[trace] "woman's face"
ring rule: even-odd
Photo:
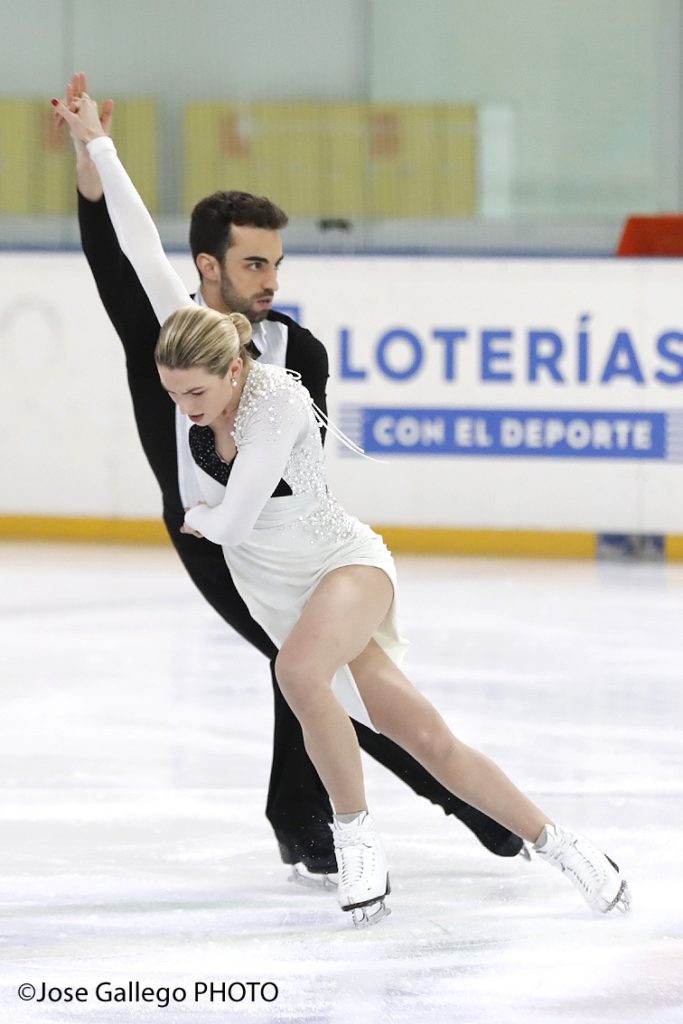
[[[225,377],[214,375],[201,368],[181,369],[169,369],[165,367],[159,367],[159,374],[162,385],[183,414],[187,416],[194,423],[204,426],[209,425],[224,412],[229,404],[235,405],[235,389],[230,382],[235,368],[231,367]]]

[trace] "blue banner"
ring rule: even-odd
[[[579,458],[668,460],[680,461],[680,413],[651,412],[559,410],[404,408],[343,406],[340,415],[340,427],[369,454]]]

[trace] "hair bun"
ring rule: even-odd
[[[249,320],[242,314],[238,312],[229,313],[229,317],[238,333],[241,347],[246,345],[252,340],[252,326]]]

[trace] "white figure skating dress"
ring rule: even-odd
[[[392,556],[379,536],[344,510],[327,490],[320,432],[307,390],[283,368],[253,363],[246,381],[235,422],[234,438],[237,449],[226,487],[194,463],[193,467],[202,497],[209,507],[197,506],[186,515],[186,523],[210,540],[221,544],[231,575],[252,616],[278,646],[287,638],[317,585],[328,572],[347,565],[370,565],[384,570],[396,590],[396,576]],[[348,667],[338,672],[332,687],[348,714],[365,724],[371,724]],[[395,623],[395,600],[374,638],[398,663],[405,649]],[[269,497],[282,479],[290,487],[292,495]]]
[[[235,422],[234,438],[237,452],[223,483],[210,472],[200,453],[201,445],[193,445],[189,420],[177,412],[177,437],[180,490],[185,506],[192,506],[186,517],[187,524],[221,547],[236,586],[253,617],[279,647],[287,637],[319,582],[332,570],[349,565],[372,565],[386,572],[394,587],[392,606],[373,637],[398,664],[407,647],[396,626],[396,576],[393,558],[379,536],[344,510],[328,492],[320,433],[308,391],[281,367],[252,363],[245,383]],[[109,213],[121,246],[143,284],[160,323],[178,309],[191,304],[187,290],[165,256],[156,228],[120,162],[110,139],[99,138],[87,144],[102,181]],[[348,666],[336,673],[332,688],[349,716],[373,728]]]

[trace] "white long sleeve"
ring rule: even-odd
[[[193,304],[187,289],[165,255],[157,229],[143,202],[118,157],[112,139],[100,137],[88,143],[87,148],[102,181],[107,207],[121,248],[130,261],[148,297],[161,325],[174,311]]]
[[[209,540],[226,547],[237,546],[250,535],[261,512],[284,474],[295,444],[310,429],[308,399],[301,385],[292,385],[262,397],[254,396],[249,399],[250,407],[238,446],[238,453],[231,471],[221,504],[213,507],[198,506],[186,513],[185,522]],[[262,369],[256,365],[250,373],[257,373]]]

